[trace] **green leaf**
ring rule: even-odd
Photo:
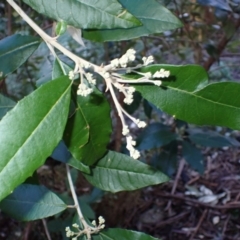
[[[142,150],[148,150],[153,148],[157,148],[165,145],[169,143],[177,138],[177,135],[173,132],[172,132],[171,128],[163,124],[159,123],[154,123],[149,125],[143,130],[143,131],[139,137],[137,143],[137,149]]]
[[[73,158],[67,148],[63,141],[60,141],[60,142],[56,148],[54,150],[51,156],[53,159],[64,163],[69,165],[85,173],[90,174],[90,169],[89,167],[85,165],[81,162]]]
[[[126,190],[129,191],[145,187],[150,185],[154,185],[162,183],[168,181],[168,177],[161,172],[137,160],[135,160],[128,156],[120,153],[109,151],[107,155],[99,161],[97,163],[92,169],[92,174],[90,175],[84,174],[87,180],[93,185],[103,190],[113,192],[117,192]]]
[[[101,231],[98,235],[92,235],[92,239],[95,240],[160,240],[144,233],[128,230],[116,228],[112,228],[105,230]]]
[[[0,122],[0,151],[1,155],[0,168],[0,180],[1,184],[0,193],[0,201],[9,194],[28,177],[32,175],[35,170],[43,164],[46,159],[50,155],[61,139],[67,119],[70,100],[70,91],[71,81],[66,77],[61,77],[61,78],[48,82],[22,100],[9,112],[5,116]]]
[[[99,42],[127,40],[143,36],[147,36],[151,34],[165,32],[163,31],[174,29],[182,26],[181,22],[168,10],[164,7],[154,0],[147,0],[147,4],[145,0],[136,0],[132,1],[124,0],[118,0],[127,10],[141,21],[142,26],[137,27],[130,29],[119,29],[105,30],[107,29],[101,30],[91,29],[83,31],[83,37],[90,40]]]
[[[152,73],[161,68],[168,70],[170,70],[171,76],[163,81],[163,83],[161,87],[150,85],[135,85],[136,90],[140,92],[142,96],[162,110],[172,115],[176,118],[195,124],[202,125],[216,125],[228,127],[233,129],[240,130],[240,126],[239,122],[240,116],[240,98],[238,97],[240,90],[240,84],[236,82],[220,82],[207,85],[208,80],[206,71],[202,67],[193,65],[181,66],[159,65],[154,65],[142,69],[143,72],[151,71]]]
[[[90,29],[88,28],[97,29],[126,28],[130,28],[135,27],[141,25],[141,22],[127,11],[122,6],[117,0],[103,0],[99,1],[91,0],[43,0],[39,1],[29,0],[22,0],[27,4],[33,8],[34,10],[58,21],[65,21],[69,25],[75,26],[77,28]]]
[[[16,103],[11,99],[5,96],[0,94],[0,119],[10,110],[14,107]]]
[[[69,71],[73,70],[68,66],[68,65],[63,62],[58,58],[56,58],[53,64],[52,79],[55,79],[63,75],[68,75]]]
[[[55,29],[55,32],[57,36],[63,35],[66,31],[67,29],[67,23],[64,21],[61,21],[57,22]]]
[[[6,197],[0,204],[0,208],[6,213],[10,216],[20,221],[31,221],[48,217],[56,214],[66,209],[67,205],[54,193],[49,190],[43,186],[26,184],[22,184],[13,191],[13,193]]]
[[[152,166],[158,170],[162,171],[165,174],[171,177],[172,177],[175,172],[176,172],[178,160],[178,142],[175,140],[174,140],[162,148],[162,150],[160,153],[153,156],[150,161],[151,166]]]
[[[151,118],[153,108],[152,107],[146,99],[144,99],[143,102],[143,106],[145,114],[150,120]]]
[[[133,95],[133,99],[134,99],[132,103],[129,105],[124,103],[123,106],[126,111],[130,114],[132,115],[139,107],[141,102],[142,98],[141,94],[138,92],[134,92]]]
[[[189,139],[194,143],[202,146],[209,147],[215,147],[234,146],[239,147],[240,145],[240,143],[236,140],[232,138],[224,136],[214,131],[209,131],[211,130],[205,131],[204,131],[200,129],[193,129],[189,131]]]
[[[0,72],[3,76],[13,72],[15,70],[25,62],[32,54],[38,47],[40,43],[40,39],[36,37],[30,36],[24,36],[17,34],[13,35],[5,38],[0,41]]]
[[[187,163],[194,169],[198,171],[201,175],[202,174],[204,173],[204,169],[203,160],[204,159],[202,154],[201,151],[192,144],[186,141],[183,141],[182,146],[182,154]]]
[[[68,121],[66,129],[64,135],[64,140],[69,150],[75,159],[82,161],[85,165],[91,165],[103,156],[106,151],[106,147],[109,141],[111,130],[110,107],[106,99],[102,93],[95,89],[93,93],[85,97],[78,95],[77,98],[77,108],[75,113]]]

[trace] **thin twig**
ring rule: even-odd
[[[165,225],[169,225],[175,222],[177,222],[188,215],[190,212],[191,211],[185,211],[187,212],[183,212],[178,215],[175,216],[168,219],[164,221],[161,221],[155,225],[155,228],[159,228],[164,226]]]
[[[42,221],[46,235],[48,240],[52,240],[52,239],[48,230],[47,223],[46,225],[46,220],[44,219],[42,219]]]
[[[172,198],[184,201],[187,204],[192,205],[196,207],[202,206],[207,208],[216,209],[224,210],[229,209],[235,209],[240,208],[240,202],[234,202],[223,205],[213,205],[204,203],[194,199],[188,198],[183,195],[170,194],[162,193],[155,193],[159,196],[167,198]]]
[[[77,211],[80,221],[81,222],[83,223],[84,227],[84,228],[88,228],[88,225],[85,220],[81,210],[77,196],[75,190],[71,175],[69,166],[66,163],[66,166],[67,176],[71,192],[74,202],[75,207]]]
[[[228,216],[224,224],[222,232],[222,237],[224,238],[225,233],[227,228],[228,223],[230,219],[230,214],[228,214]]]
[[[178,183],[179,180],[185,164],[185,160],[183,159],[181,159],[179,163],[178,171],[176,176],[175,179],[171,192],[172,196],[175,193]],[[166,209],[167,210],[170,212],[171,212],[171,205],[172,201],[170,200],[169,199]]]
[[[199,230],[200,226],[201,228],[202,223],[206,216],[208,212],[208,211],[209,210],[205,209],[201,216],[201,217],[195,229],[194,230],[194,231],[191,236],[189,240],[193,240],[195,236]]]

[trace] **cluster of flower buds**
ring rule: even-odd
[[[143,63],[133,67],[130,67],[128,64],[133,62],[136,58],[136,51],[133,49],[129,49],[124,55],[111,61],[109,65],[103,67],[101,72],[98,72],[106,81],[107,88],[110,92],[122,123],[122,133],[126,138],[126,146],[130,153],[130,156],[135,159],[139,158],[140,154],[134,147],[136,143],[135,142],[130,134],[128,126],[126,125],[125,118],[126,117],[133,121],[139,128],[144,128],[146,125],[146,123],[135,118],[128,114],[121,105],[118,100],[115,92],[114,88],[123,93],[124,97],[123,102],[128,105],[132,104],[134,97],[135,88],[130,84],[141,83],[149,83],[159,86],[163,83],[160,79],[165,78],[170,76],[170,72],[164,69],[160,69],[154,73],[148,72],[142,73],[144,72],[137,71],[140,67],[146,66],[154,62],[153,56],[143,57],[142,59]],[[87,96],[93,92],[93,85],[96,85],[96,81],[93,77],[93,74],[84,71],[92,66],[84,66],[79,71],[75,70],[69,72],[69,78],[73,80],[76,73],[80,73],[82,77],[76,94],[83,96]],[[127,75],[123,76],[118,71],[124,71],[127,73],[135,73],[140,77],[137,79],[127,79]]]
[[[105,67],[108,71],[107,78],[111,80],[111,83],[118,91],[123,93],[125,97],[123,101],[124,103],[129,105],[133,102],[134,98],[133,93],[135,92],[135,88],[133,86],[129,86],[129,84],[140,83],[150,83],[159,86],[162,84],[162,80],[155,80],[155,78],[159,79],[160,78],[165,78],[170,76],[170,72],[163,69],[161,69],[153,74],[150,72],[143,73],[136,70],[142,67],[153,63],[154,61],[153,56],[145,57],[142,58],[143,64],[140,64],[134,67],[129,67],[128,64],[132,62],[136,59],[136,51],[130,48],[122,57],[114,59],[110,63],[110,71],[109,69],[109,65]],[[146,126],[145,122],[135,118],[130,115],[123,109],[121,105],[118,101],[114,91],[111,91],[111,87],[108,86],[109,89],[114,101],[119,116],[122,122],[122,133],[126,138],[126,148],[130,151],[130,156],[136,159],[140,157],[139,151],[134,147],[136,143],[133,138],[130,134],[129,127],[126,125],[124,116],[125,116],[132,120],[139,128],[143,128]],[[118,73],[119,70],[124,70],[128,73],[135,73],[141,76],[137,79],[127,79]]]
[[[94,79],[93,74],[88,72],[86,74],[86,72],[82,70],[83,72],[83,78],[81,78],[81,81],[78,87],[77,94],[85,97],[92,93],[93,91],[93,90],[92,86],[96,85],[96,79]],[[74,71],[70,71],[68,75],[69,77],[69,79],[73,80],[75,76],[75,72]]]
[[[89,233],[90,235],[96,233],[98,233],[100,230],[105,228],[105,220],[101,215],[98,219],[99,224],[97,225],[95,220],[91,222],[94,227],[90,227],[89,225],[89,229],[82,230],[80,229],[78,224],[76,223],[72,224],[72,227],[77,230],[76,231],[72,231],[69,226],[65,228],[67,238],[68,237],[72,237],[72,240],[77,240],[77,238],[85,234],[87,234],[86,230],[90,232]]]
[[[97,225],[95,220],[92,221],[93,226],[100,230],[100,229],[104,229],[105,227],[105,219],[101,216],[100,215],[98,219],[99,225]]]
[[[72,240],[77,240],[78,234],[80,237],[79,233],[81,232],[79,229],[79,225],[75,223],[71,226],[77,229],[77,232],[71,230],[70,227],[66,227],[65,229],[67,238],[68,237],[73,237]]]

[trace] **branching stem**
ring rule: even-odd
[[[102,71],[102,67],[100,67],[85,60],[79,57],[58,43],[56,38],[53,38],[44,32],[25,12],[12,0],[7,0],[7,1],[15,10],[39,35],[47,44],[48,46],[50,45],[54,47],[60,51],[65,55],[75,62],[76,65],[89,65],[89,63],[95,72],[100,72]],[[51,47],[50,50],[52,51]]]
[[[66,163],[66,166],[67,176],[71,192],[74,202],[75,206],[76,209],[81,223],[83,224],[84,228],[84,230],[86,230],[88,240],[89,239],[91,239],[91,233],[90,235],[91,230],[89,229],[93,228],[89,226],[84,218],[84,217],[81,210],[78,200],[75,190],[71,175],[69,166]],[[90,230],[89,232],[87,231],[88,229]]]

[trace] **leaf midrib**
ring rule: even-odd
[[[198,91],[196,91],[192,92],[192,93],[185,90],[180,89],[171,87],[172,86],[164,86],[166,87],[172,90],[173,90],[187,94],[197,98],[199,98],[212,103],[214,104],[218,104],[218,105],[227,107],[232,108],[238,110],[240,110],[240,106],[239,108],[234,106],[222,103],[216,102],[214,102],[214,101],[207,98],[205,98],[199,95],[196,95],[196,92],[197,94],[200,90]],[[203,89],[201,89],[201,91],[205,89],[204,87]]]
[[[39,41],[35,41],[37,42],[32,42],[31,44],[23,45],[17,48],[11,50],[2,54],[1,56],[0,54],[0,58],[5,57],[5,56],[17,51],[21,50],[25,48],[27,48],[33,45],[35,45],[39,43]]]
[[[62,204],[58,203],[60,204],[53,204],[55,203],[51,204],[46,204],[49,202],[46,202],[46,203],[42,201],[40,202],[39,202],[23,201],[10,199],[6,199],[6,201],[11,202],[25,204],[29,204],[33,205],[31,204],[38,205],[45,205],[50,206],[65,207],[66,209],[67,205],[63,203]]]
[[[109,170],[117,172],[131,173],[145,175],[150,176],[148,175],[153,175],[153,173],[150,174],[149,172],[149,174],[145,173],[137,172],[133,171],[123,170],[119,169],[121,170],[115,168],[111,168],[111,165],[110,167],[96,166],[96,168],[104,169],[105,170]],[[158,173],[157,169],[154,173],[154,174],[157,173]],[[162,172],[161,173],[162,174],[164,175]],[[158,172],[160,173],[160,171]],[[134,159],[133,160],[134,162]]]

